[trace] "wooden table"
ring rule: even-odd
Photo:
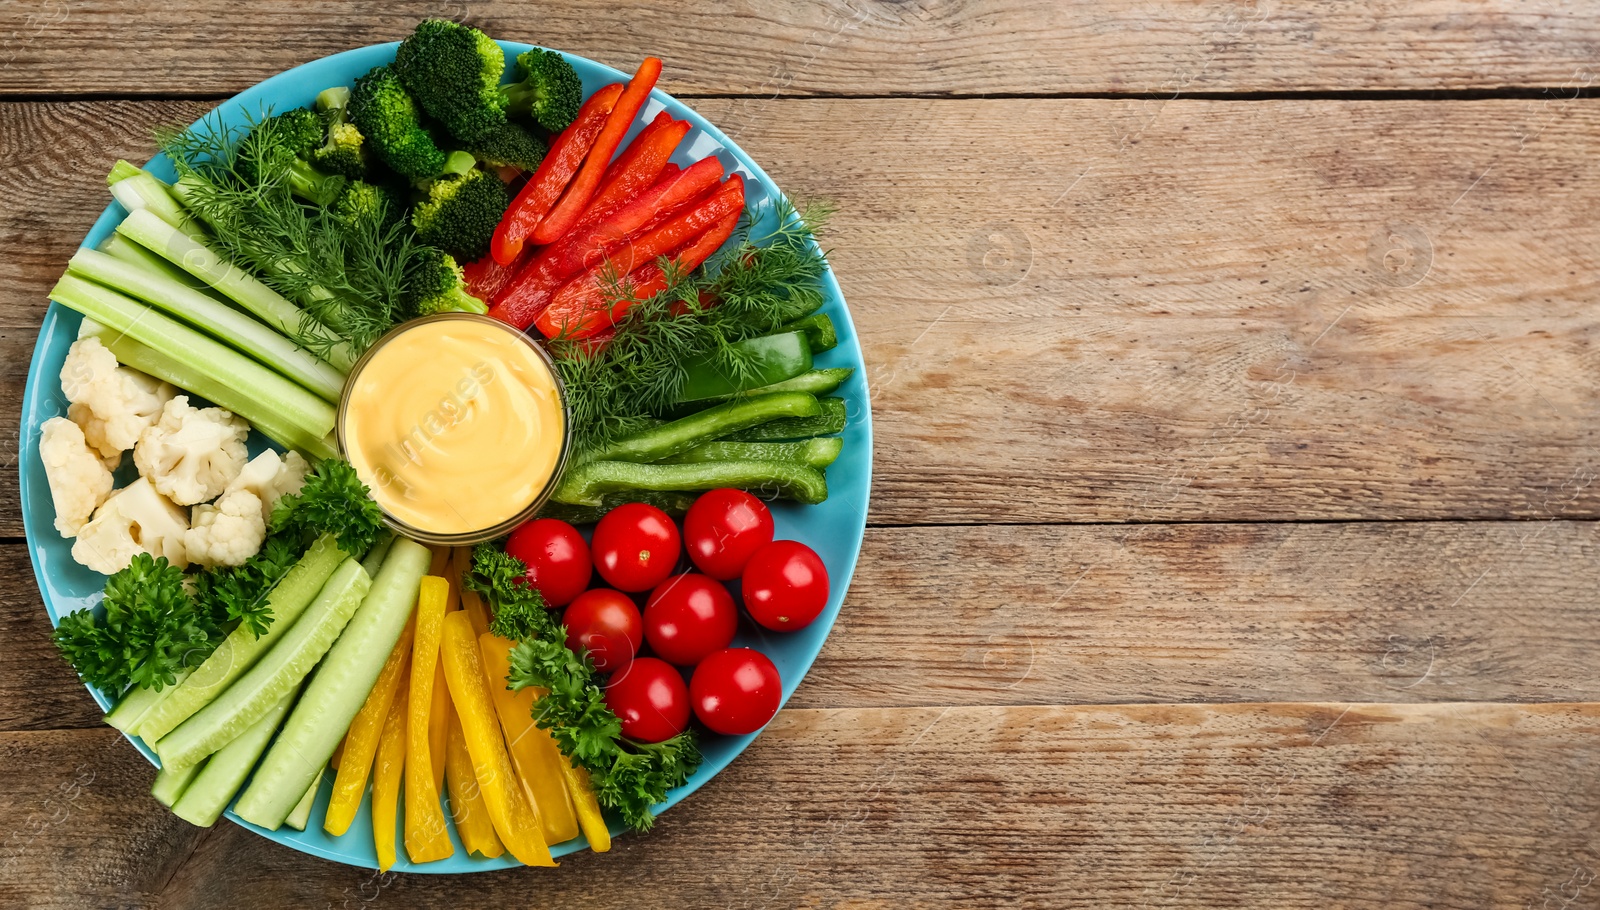
[[[1029,3],[1017,0],[791,3],[688,12],[675,3],[381,4],[14,0],[0,9],[0,427],[0,460],[15,462],[18,400],[47,289],[107,198],[101,177],[115,158],[148,156],[154,126],[188,121],[258,79],[324,54],[401,36],[426,13],[464,15],[496,36],[553,44],[627,69],[649,52],[668,61],[663,85],[729,131],[793,195],[839,205],[826,239],[864,344],[878,437],[875,494],[861,563],[838,626],[792,704],[736,764],[642,836],[550,871],[384,878],[283,849],[228,823],[202,832],[170,816],[145,794],[153,772],[109,727],[53,649],[22,541],[14,470],[0,478],[0,819],[0,907],[721,907],[1145,906],[1563,908],[1600,903],[1600,597],[1600,312],[1600,99],[1600,23],[1592,4],[1559,0]]]

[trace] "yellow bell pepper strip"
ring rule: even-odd
[[[407,624],[361,708],[347,732],[328,808],[325,814],[324,829],[329,835],[341,836],[348,830],[359,808],[379,744],[383,727],[399,685],[408,676],[415,622],[414,617]]]
[[[495,832],[476,781],[464,735],[452,708],[447,725],[446,767],[452,815],[463,846],[471,853],[477,853],[487,858],[494,858],[503,854],[504,847]]]
[[[435,680],[433,686],[433,700],[429,715],[428,735],[430,758],[434,779],[435,793],[443,794],[449,717],[453,710],[450,700],[442,662],[437,661],[435,671]]]
[[[449,614],[444,621],[442,654],[449,688],[487,811],[497,833],[512,856],[527,865],[556,866],[543,836],[535,810],[516,778],[497,723],[480,651],[469,614],[462,611]]]
[[[568,791],[575,805],[578,823],[593,852],[601,853],[609,851],[611,844],[610,833],[591,783],[588,771],[572,764],[570,759],[562,756],[561,767]]]
[[[406,753],[408,703],[407,680],[402,680],[385,720],[377,753],[373,778],[371,815],[376,853],[380,872],[391,869],[396,861],[396,821]]]
[[[514,693],[506,687],[505,680],[510,671],[509,655],[514,643],[489,633],[479,638],[490,689],[515,769],[534,802],[546,841],[552,844],[564,842],[578,835],[579,827],[561,768],[564,763],[563,756],[548,731],[539,729],[532,720],[533,702],[544,691],[530,687]]]
[[[462,608],[470,617],[475,638],[488,632],[490,616],[488,608],[479,594],[459,583],[464,574],[472,571],[472,547],[456,548],[452,569],[452,575],[457,581],[462,602]]]
[[[337,771],[348,737],[348,730],[343,738],[342,737],[333,754],[330,759],[330,766],[333,770]]]
[[[433,767],[430,716],[434,703],[434,684],[439,667],[440,637],[448,599],[449,583],[442,577],[429,575],[422,578],[419,587],[409,685],[409,702],[407,718],[407,755],[405,763],[405,841],[407,853],[413,862],[430,862],[448,857],[454,852],[446,827]]]

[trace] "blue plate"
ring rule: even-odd
[[[868,505],[872,449],[869,402],[859,341],[832,271],[825,276],[826,311],[837,326],[839,345],[818,358],[818,367],[854,367],[856,372],[838,394],[846,399],[850,417],[842,455],[827,472],[831,496],[820,506],[777,505],[774,509],[777,537],[804,541],[818,552],[827,566],[833,583],[828,609],[809,628],[790,634],[770,633],[744,621],[735,644],[759,648],[775,662],[782,676],[785,702],[811,666],[836,618],[860,550]],[[39,428],[46,419],[66,414],[58,374],[81,321],[77,313],[52,303],[44,318],[27,379],[22,412],[19,475],[27,541],[44,603],[53,623],[64,613],[93,606],[100,598],[105,578],[78,565],[70,558],[70,544],[53,529],[54,510],[37,447]],[[284,109],[309,105],[321,88],[347,84],[374,67],[392,61],[397,43],[360,48],[311,62],[266,80],[221,105],[215,115],[234,126],[268,108]],[[782,197],[776,185],[737,145],[699,114],[660,91],[655,91],[633,129],[635,133],[662,109],[693,125],[673,160],[682,165],[712,155],[746,178],[747,203],[771,224],[774,201]],[[346,835],[332,838],[321,829],[332,777],[326,777],[307,831],[268,831],[245,823],[229,812],[228,817],[265,837],[298,850],[356,866],[377,867],[367,802]],[[705,761],[685,785],[670,792],[656,812],[665,811],[709,781],[750,744],[756,734],[734,737],[708,735],[701,738]],[[400,848],[398,870],[446,873],[484,871],[519,865],[507,855],[493,860],[467,856],[452,830],[457,853],[444,861],[413,865]],[[603,85],[626,80],[628,75],[587,59],[566,54],[583,79],[586,96]],[[85,238],[85,247],[100,243],[127,213],[112,202]],[[587,847],[582,836],[551,848],[558,857]],[[160,155],[147,166],[160,177],[174,178],[170,163]],[[515,56],[532,46],[502,41],[511,71]],[[141,740],[129,739],[154,765],[155,755]],[[109,710],[110,698],[90,688],[98,704]],[[613,837],[622,829],[613,822]]]

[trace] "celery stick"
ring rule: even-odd
[[[294,623],[278,642],[218,697],[152,745],[163,764],[181,768],[217,751],[240,735],[304,680],[333,644],[369,590],[371,580],[355,558],[348,558],[338,567],[300,619]],[[290,797],[282,815],[286,816],[309,783],[309,774]]]
[[[304,795],[284,822],[294,830],[304,831],[307,826],[321,783],[327,772],[325,768],[320,771]]]
[[[190,288],[232,307],[231,302],[198,279],[122,235],[113,232],[98,244],[97,250],[118,259],[159,273]]]
[[[392,530],[382,529],[374,543],[362,560],[362,565],[369,575],[376,578],[396,537]]]
[[[171,808],[175,815],[197,826],[208,827],[214,823],[235,795],[266,748],[269,741],[287,714],[298,692],[297,688],[283,697],[260,718],[237,737],[205,761],[204,768]]]
[[[142,169],[124,159],[119,159],[108,174],[107,181],[108,186],[112,186],[121,180],[143,173]]]
[[[188,237],[202,243],[208,236],[182,207],[165,184],[143,171],[110,184],[110,191],[115,200],[131,213],[142,210],[148,211]]]
[[[344,375],[282,335],[240,311],[167,277],[94,250],[81,249],[68,261],[70,271],[152,304],[204,330],[217,339],[247,354],[331,403],[338,402],[344,383]]]
[[[127,296],[70,273],[62,276],[50,293],[51,299],[79,312],[117,332],[121,332],[228,387],[247,394],[312,436],[322,437],[333,429],[335,414],[333,406],[297,384],[203,334]]]
[[[159,770],[152,786],[151,793],[162,805],[171,808],[182,796],[205,765],[203,761],[182,769],[174,770],[163,767]]]
[[[134,211],[115,228],[120,233],[205,281],[277,330],[292,338],[310,336],[328,344],[328,362],[339,369],[348,371],[356,357],[349,345],[294,304],[203,245],[189,237],[148,211]]]
[[[427,548],[409,539],[397,538],[359,611],[329,653],[233,811],[246,821],[274,830],[280,827],[327,762],[364,702],[403,629],[417,599],[419,583],[429,568],[431,555]]]
[[[843,441],[840,436],[814,438],[792,442],[711,442],[663,460],[663,464],[678,464],[732,461],[788,461],[820,469],[831,465],[842,451]]]
[[[160,740],[186,720],[219,697],[237,679],[249,670],[268,649],[287,634],[328,581],[345,557],[332,536],[324,535],[316,540],[301,558],[269,593],[267,602],[274,618],[266,633],[257,638],[245,627],[236,628],[198,668],[143,718],[132,731],[150,744]]]
[[[131,338],[85,318],[78,337],[97,336],[121,363],[200,396],[244,418],[266,437],[286,448],[298,449],[313,460],[337,457],[337,444],[330,436],[318,437],[289,423],[274,411],[265,409],[258,401],[216,381]]]
[[[129,690],[104,718],[105,722],[123,732],[131,733],[141,719],[154,707],[170,695],[177,684],[181,684],[193,670],[186,669],[176,673],[174,684],[165,686],[159,691],[152,688],[143,688],[135,687]]]

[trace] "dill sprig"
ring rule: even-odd
[[[686,378],[685,363],[706,355],[731,378],[751,376],[756,366],[734,343],[768,333],[821,307],[826,260],[813,235],[832,212],[826,205],[812,204],[797,212],[786,200],[778,202],[775,228],[759,236],[752,231],[759,218],[747,211],[731,243],[706,263],[698,275],[686,274],[667,258],[658,261],[667,280],[664,290],[630,307],[605,345],[560,336],[549,343],[566,390],[578,458],[645,425],[677,405]],[[602,296],[608,308],[635,298],[626,279],[610,271],[601,275]]]
[[[190,129],[164,136],[161,143],[178,171],[186,207],[211,231],[210,244],[279,293],[301,305],[308,319],[294,340],[315,353],[324,354],[336,343],[322,327],[330,328],[360,353],[403,317],[405,268],[416,244],[404,222],[378,218],[342,220],[326,209],[305,204],[292,194],[290,176],[296,158],[283,147],[280,123],[268,116],[240,128],[229,128],[213,117]]]

